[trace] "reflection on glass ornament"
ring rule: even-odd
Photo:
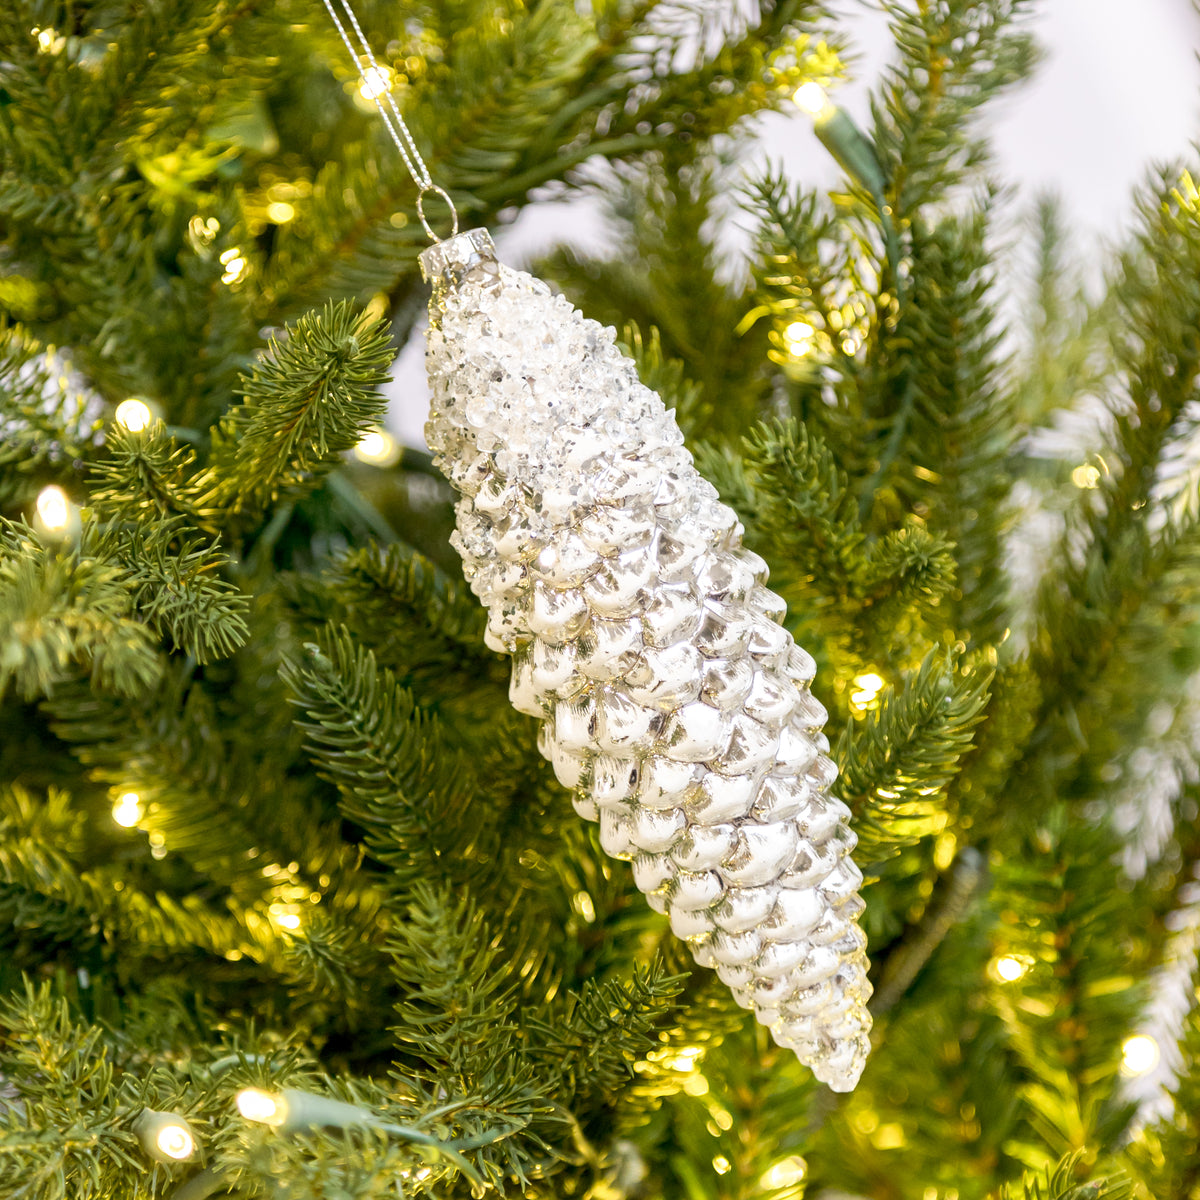
[[[516,708],[542,720],[538,744],[583,817],[598,822],[604,852],[631,862],[636,884],[703,966],[715,968],[742,1004],[835,1091],[854,1088],[869,1050],[865,938],[859,928],[861,875],[849,856],[855,842],[845,805],[827,794],[836,772],[822,728],[827,713],[808,691],[816,665],[781,626],[784,603],[766,588],[767,564],[741,545],[742,526],[695,469],[673,416],[614,345],[614,336],[535,278],[497,263],[488,233],[477,229],[424,251],[421,266],[434,287],[427,358],[433,401],[425,435],[440,467],[460,493],[454,542],[472,589],[488,609],[487,644],[513,657],[511,697]]]

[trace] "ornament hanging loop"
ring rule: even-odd
[[[434,232],[427,219],[424,209],[424,197],[428,194],[436,195],[444,201],[449,210],[452,222],[451,238],[457,237],[459,232],[459,222],[457,210],[449,194],[442,188],[436,184],[428,183],[419,188],[416,200],[416,208],[421,224],[433,243],[438,244],[444,240]]]
[[[379,80],[386,80],[387,75],[380,67],[358,20],[348,0],[323,0],[324,5],[340,37],[357,69],[361,82],[369,87],[364,93],[373,99],[381,118],[417,188],[416,210],[422,226],[434,244],[439,244],[442,240],[431,227],[424,212],[424,197],[431,192],[442,198],[449,209],[452,220],[451,239],[459,234],[458,212],[448,193],[433,182],[426,164],[388,86],[379,86]]]

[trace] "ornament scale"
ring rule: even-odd
[[[487,644],[513,656],[511,702],[540,721],[539,746],[583,818],[597,822],[604,852],[631,862],[636,884],[703,966],[714,968],[735,997],[821,1080],[839,1092],[854,1088],[870,1048],[867,965],[849,810],[827,792],[837,773],[822,728],[827,714],[809,690],[815,663],[780,624],[786,608],[766,586],[767,564],[741,544],[742,526],[694,466],[674,417],[614,344],[614,332],[586,318],[543,282],[498,263],[488,232],[478,229],[436,244],[421,254],[422,272],[434,288],[426,362],[433,396],[426,436],[437,462],[459,493],[455,542],[471,587],[489,611]]]

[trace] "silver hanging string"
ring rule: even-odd
[[[442,240],[432,229],[426,218],[423,202],[426,194],[438,195],[449,208],[452,220],[451,237],[457,236],[459,227],[457,211],[449,195],[434,182],[409,130],[386,84],[387,75],[379,65],[348,0],[322,0],[357,70],[360,79],[367,89],[418,190],[416,205],[418,216],[425,231],[435,244]],[[338,13],[340,8],[353,29],[358,42],[356,47]],[[375,77],[369,79],[361,64],[364,57],[369,63]]]

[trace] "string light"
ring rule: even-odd
[[[282,1096],[271,1094],[256,1088],[245,1088],[238,1093],[235,1101],[240,1114],[248,1120],[273,1126],[280,1126],[286,1121],[287,1109]]]
[[[63,490],[54,484],[42,489],[36,500],[36,512],[43,529],[48,532],[57,533],[67,530],[72,522],[73,514],[71,502]]]
[[[120,402],[115,411],[115,420],[124,428],[132,432],[140,432],[147,428],[153,419],[153,414],[150,408],[141,400],[134,398],[130,398]]]
[[[297,1089],[285,1088],[279,1093],[269,1093],[254,1087],[243,1089],[234,1099],[241,1115],[248,1120],[267,1125],[286,1133],[322,1127],[339,1128],[370,1128],[399,1136],[410,1142],[431,1147],[455,1164],[472,1183],[482,1184],[482,1178],[472,1164],[451,1145],[416,1127],[385,1122],[369,1109]]]
[[[157,1146],[163,1153],[172,1159],[179,1161],[185,1160],[191,1157],[195,1149],[195,1142],[188,1130],[181,1125],[172,1124],[163,1127],[159,1132],[156,1139]]]
[[[989,965],[989,974],[999,982],[1006,983],[1017,982],[1027,974],[1031,965],[1027,959],[1013,955],[1007,954],[994,958]]]
[[[853,690],[850,696],[850,702],[853,707],[861,710],[870,706],[875,700],[885,685],[885,680],[876,672],[867,672],[854,677],[852,681]]]
[[[129,828],[136,826],[142,815],[141,801],[137,792],[129,791],[120,795],[114,803],[112,810],[113,819],[120,827]]]
[[[807,1163],[802,1157],[793,1155],[776,1162],[760,1177],[760,1186],[767,1190],[779,1189],[800,1183],[807,1175]]]
[[[1098,487],[1101,477],[1101,471],[1096,467],[1089,464],[1084,464],[1075,468],[1071,474],[1071,480],[1076,487],[1082,489],[1094,489]]]
[[[274,201],[269,204],[267,210],[268,217],[274,224],[283,224],[292,220],[295,215],[295,209],[293,205],[285,201]]]
[[[722,1155],[716,1155],[712,1161],[712,1165],[715,1172],[719,1175],[723,1175],[731,1171],[732,1165],[728,1159]]]
[[[689,1072],[695,1070],[697,1061],[702,1053],[702,1048],[697,1046],[686,1046],[677,1051],[675,1055],[663,1060],[663,1067],[679,1072]]]
[[[227,285],[231,285],[243,278],[248,268],[248,262],[239,249],[235,247],[223,251],[219,257],[219,261],[226,268],[220,280]]]
[[[822,113],[829,105],[829,99],[824,89],[814,81],[809,81],[798,88],[793,95],[794,102],[805,112],[814,117]]]
[[[1139,1076],[1147,1074],[1157,1066],[1160,1056],[1158,1045],[1152,1037],[1144,1034],[1137,1034],[1126,1039],[1122,1046],[1122,1060],[1121,1071],[1128,1076]]]
[[[161,1162],[181,1162],[191,1159],[197,1151],[197,1139],[186,1119],[175,1113],[160,1112],[146,1108],[134,1124],[133,1129],[147,1154]]]
[[[378,97],[389,91],[391,87],[392,73],[385,68],[378,66],[371,66],[362,73],[362,78],[359,88],[359,93],[364,100],[373,101]]]
[[[277,1093],[269,1093],[257,1088],[247,1088],[237,1094],[236,1103],[240,1113],[247,1119],[288,1132],[318,1127],[355,1128],[371,1127],[387,1131],[401,1132],[416,1140],[438,1145],[435,1139],[400,1126],[388,1125],[368,1109],[331,1098],[291,1088],[285,1088]]]
[[[269,905],[268,910],[269,915],[276,924],[285,929],[292,931],[297,930],[301,924],[301,918],[294,905],[280,901],[275,901]],[[292,864],[292,867],[298,868],[298,864]]]
[[[220,221],[214,217],[206,219],[197,214],[190,219],[188,228],[190,236],[201,245],[210,245],[220,230]]]
[[[385,467],[394,465],[400,458],[400,448],[394,437],[386,430],[377,427],[364,434],[352,452],[361,461],[372,466]]]
[[[44,54],[59,53],[65,48],[66,39],[53,28],[35,28],[30,31],[37,39],[39,52]]]
[[[784,330],[783,336],[788,353],[795,357],[803,357],[812,349],[812,339],[816,329],[806,321],[798,320],[788,325]]]

